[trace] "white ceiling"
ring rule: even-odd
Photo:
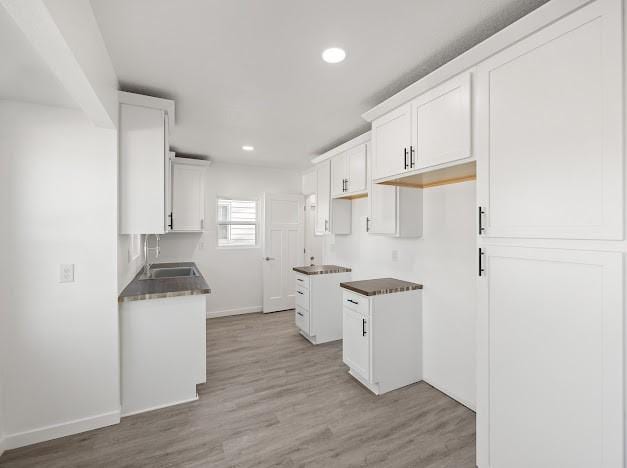
[[[542,4],[545,0],[132,0],[90,0],[123,89],[176,99],[177,121],[172,137],[172,146],[179,152],[210,155],[214,160],[290,167],[306,167],[312,157],[367,130],[369,126],[359,117],[362,113]],[[328,46],[340,46],[347,50],[347,61],[334,65],[325,64],[320,57],[321,51]],[[250,154],[240,150],[243,144],[255,145],[256,150]]]
[[[17,26],[4,8],[0,5],[0,55],[2,62],[0,76],[0,99],[13,100],[62,107],[76,107],[75,103],[58,80],[49,69],[47,65]]]

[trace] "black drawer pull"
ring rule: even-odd
[[[297,291],[298,294],[304,295],[304,293],[300,291]]]
[[[304,317],[303,313],[299,312],[297,312],[297,316],[298,315],[302,317]]]
[[[349,299],[347,299],[347,302],[354,303],[352,304],[358,305],[359,303],[353,300]]]
[[[304,280],[300,278],[297,278],[297,281],[303,282]]]

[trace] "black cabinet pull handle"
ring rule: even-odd
[[[364,319],[362,319],[362,336],[366,336],[366,320]]]
[[[415,164],[414,157],[415,151],[413,146],[414,145],[410,146],[410,168],[414,168]]]
[[[408,169],[408,162],[407,158],[408,154],[407,148],[404,148],[404,169]]]
[[[172,231],[173,227],[173,213],[171,212],[168,216],[170,219],[169,227]]]
[[[482,223],[485,212],[481,206],[479,206],[478,209],[478,234],[481,235],[485,230]]]
[[[297,278],[297,281],[303,282],[304,280],[300,278]]]
[[[478,250],[478,276],[480,276],[480,278],[485,271],[484,267],[483,269],[482,261],[484,253],[481,247]]]
[[[347,299],[347,302],[354,303],[352,304],[358,305],[359,303],[353,300],[349,299]]]
[[[304,295],[304,293],[300,291],[297,291],[298,294]]]
[[[370,225],[370,221],[371,221],[369,217],[367,217],[366,220],[366,232],[369,232],[370,228],[369,223]]]
[[[304,316],[301,312],[297,312],[297,316],[298,315],[302,317],[304,317]]]

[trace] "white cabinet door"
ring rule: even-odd
[[[480,280],[479,299],[478,400],[477,424],[478,464],[483,467],[538,468],[568,467],[573,468],[618,468],[623,466],[623,276],[622,253],[495,246],[488,245],[483,256],[484,273]]]
[[[316,234],[322,235],[329,231],[330,211],[330,161],[326,161],[316,165],[316,221],[315,230]]]
[[[191,165],[173,163],[172,176],[172,216],[171,225],[173,231],[203,231],[204,223],[204,168]]]
[[[471,157],[471,73],[465,73],[450,80],[415,99],[411,102],[412,116],[412,134],[411,163],[416,168],[423,168]]]
[[[487,210],[484,222],[487,237],[555,238],[562,239],[623,239],[623,167],[622,134],[623,130],[622,89],[621,20],[620,3],[596,1],[483,62],[477,69],[478,140],[478,203]]]
[[[367,157],[366,144],[362,144],[348,151],[347,154],[348,182],[347,191],[353,193],[367,191]]]
[[[353,372],[355,372],[366,381],[370,381],[370,350],[368,328],[367,317],[354,310],[345,307],[343,310],[343,362],[350,367]]]
[[[396,235],[397,231],[397,194],[398,188],[393,186],[377,184],[371,181],[368,195],[369,215],[367,219],[367,231],[372,234],[377,234]]]
[[[340,196],[348,191],[348,170],[347,164],[348,162],[347,153],[341,153],[331,159],[331,190],[332,196]]]
[[[411,105],[407,104],[373,121],[372,126],[373,172],[373,179],[377,179],[400,174],[409,168],[409,151],[411,144]]]
[[[166,180],[165,167],[167,150],[164,146],[166,138],[166,118],[164,110],[126,104],[120,104],[119,136],[120,154],[120,234],[143,234],[148,233],[161,234],[165,232],[165,220]]]

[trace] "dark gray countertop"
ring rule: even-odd
[[[313,265],[309,266],[304,266],[294,267],[293,270],[299,273],[307,275],[312,275],[329,274],[338,273],[351,272],[350,268],[334,265]]]
[[[139,279],[143,272],[143,268],[120,294],[118,298],[119,303],[131,301],[164,298],[182,296],[210,294],[211,290],[202,275],[191,277],[164,278],[143,280]],[[200,274],[200,271],[194,262],[179,262],[175,263],[167,263],[153,264],[150,268],[177,267],[189,267],[194,266]]]
[[[339,283],[341,287],[365,296],[370,296],[400,292],[422,289],[423,285],[400,280],[392,278],[381,278],[375,279]]]

